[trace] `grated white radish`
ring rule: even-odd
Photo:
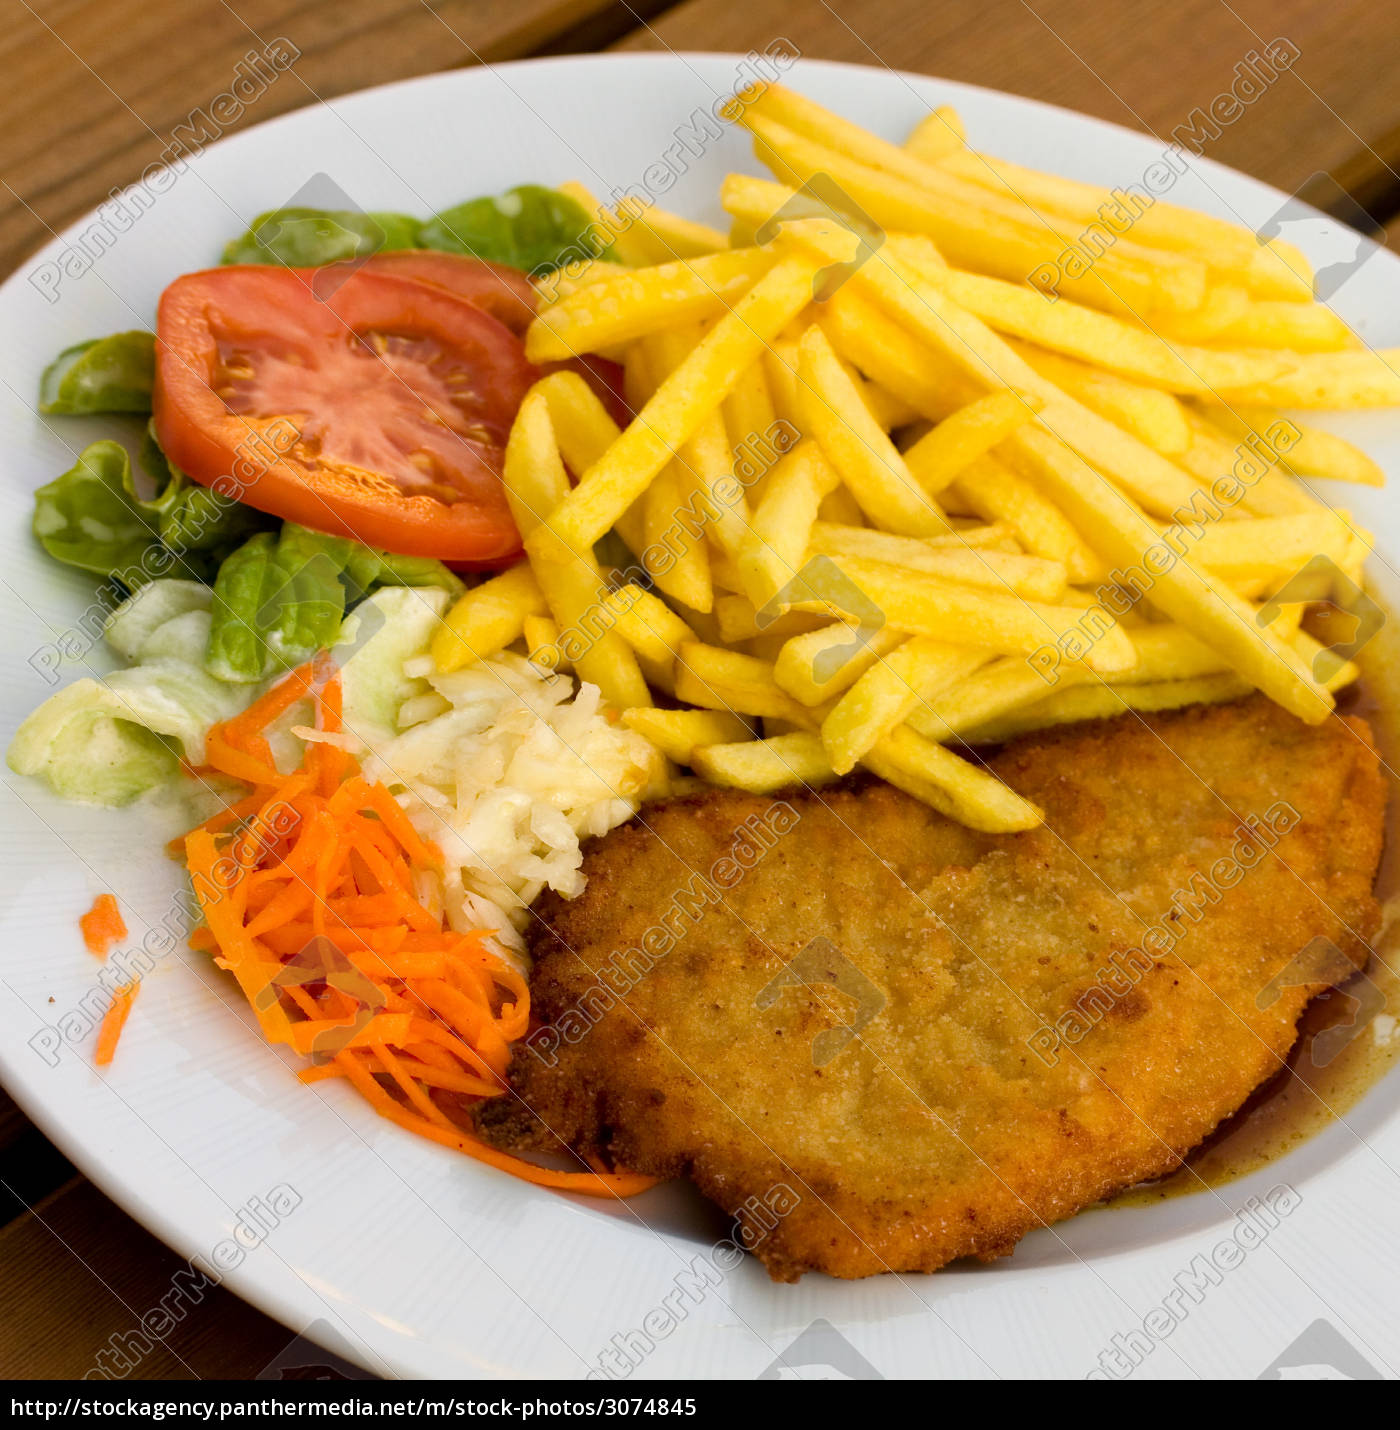
[[[450,925],[459,929],[494,927],[504,949],[519,959],[525,950],[519,932],[529,922],[528,906],[546,886],[569,898],[583,890],[581,841],[605,833],[632,816],[643,799],[664,791],[666,759],[647,739],[608,718],[597,687],[543,672],[522,657],[507,654],[446,675],[436,673],[427,657],[407,663],[405,674],[426,679],[435,695],[412,697],[400,710],[401,733],[366,753],[365,775],[388,785],[420,833],[443,849],[446,870],[439,898]]]

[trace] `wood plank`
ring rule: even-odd
[[[1400,92],[1393,79],[1400,57],[1400,28],[1390,7],[1354,0],[1319,5],[1313,0],[1193,0],[1121,0],[1110,8],[1067,0],[953,0],[923,5],[904,0],[838,0],[795,8],[784,0],[687,0],[620,42],[619,48],[748,52],[784,35],[806,56],[881,65],[966,81],[1044,100],[1164,137],[1232,87],[1241,60],[1282,36],[1300,52],[1296,63],[1204,148],[1207,156],[1312,199],[1325,198],[1329,186],[1313,176],[1333,172],[1365,191],[1384,217],[1400,206],[1400,183],[1384,164],[1388,136],[1400,125]]]
[[[0,98],[0,273],[6,273],[51,235],[141,174],[197,109],[218,120],[211,105],[241,77],[264,68],[245,59],[281,37],[301,55],[274,80],[243,82],[246,106],[223,106],[220,132],[232,132],[296,107],[376,84],[480,62],[499,62],[568,43],[572,34],[583,47],[608,41],[633,21],[632,9],[651,14],[657,6],[626,7],[615,0],[397,0],[243,0],[235,7],[213,0],[40,0],[11,14],[0,36],[0,62],[8,78]]]
[[[96,1366],[122,1379],[254,1379],[293,1339],[291,1332],[221,1288],[206,1288],[197,1304],[191,1295],[169,1304],[182,1314],[162,1340],[156,1340],[141,1330],[141,1319],[172,1292],[171,1276],[186,1263],[119,1210],[86,1180],[77,1177],[0,1232],[0,1286],[4,1287],[8,1312],[0,1321],[0,1374],[8,1378],[80,1378]],[[134,1363],[126,1372],[113,1354]]]

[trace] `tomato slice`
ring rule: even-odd
[[[521,337],[536,312],[537,300],[535,290],[526,274],[509,267],[461,255],[424,250],[403,250],[373,255],[361,265],[372,272],[415,279],[444,287],[490,314]]]
[[[158,309],[154,418],[157,437],[170,460],[197,481],[230,492],[261,511],[404,554],[490,566],[514,558],[521,549],[500,482],[505,442],[517,408],[536,375],[518,338],[494,317],[441,286],[366,265],[327,282],[327,271],[235,266],[185,275],[166,288]]]
[[[484,309],[522,337],[537,309],[537,293],[528,277],[518,270],[470,257],[426,250],[403,250],[374,255],[362,264],[372,270],[411,278],[445,287]],[[580,373],[590,385],[619,426],[626,426],[633,416],[623,393],[623,373],[620,364],[592,354],[542,367],[543,373],[562,368]]]

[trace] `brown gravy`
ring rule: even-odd
[[[1313,1001],[1300,1022],[1300,1034],[1284,1070],[1255,1092],[1242,1107],[1186,1158],[1184,1167],[1164,1179],[1129,1189],[1107,1203],[1111,1206],[1140,1206],[1231,1182],[1288,1153],[1354,1107],[1400,1058],[1400,777],[1400,618],[1394,615],[1357,657],[1363,680],[1337,700],[1341,713],[1363,716],[1370,723],[1384,762],[1390,794],[1386,824],[1386,845],[1377,882],[1377,896],[1382,906],[1382,925],[1366,968],[1346,985]]]

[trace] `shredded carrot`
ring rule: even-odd
[[[128,1017],[139,986],[139,980],[123,984],[117,989],[99,1027],[95,1053],[95,1063],[99,1066],[111,1065],[120,1036]]]
[[[115,897],[109,893],[102,893],[97,896],[88,912],[80,917],[79,924],[87,950],[105,959],[112,946],[127,936],[128,930],[118,908]]]
[[[285,776],[273,766],[267,726],[303,698],[315,702],[316,729],[335,735],[342,730],[340,679],[323,655],[292,672],[240,715],[213,728],[206,741],[205,769],[244,780],[254,791],[185,835],[182,852],[205,920],[190,941],[235,976],[269,1041],[286,1045],[312,1062],[298,1074],[307,1083],[343,1077],[387,1120],[539,1185],[601,1196],[628,1196],[654,1184],[655,1179],[597,1166],[587,1171],[550,1170],[490,1147],[453,1122],[461,1107],[504,1094],[510,1047],[528,1028],[529,998],[526,982],[487,946],[484,934],[453,931],[417,894],[442,867],[441,850],[420,835],[385,785],[365,779],[355,756],[336,744],[309,740],[301,769]]]

